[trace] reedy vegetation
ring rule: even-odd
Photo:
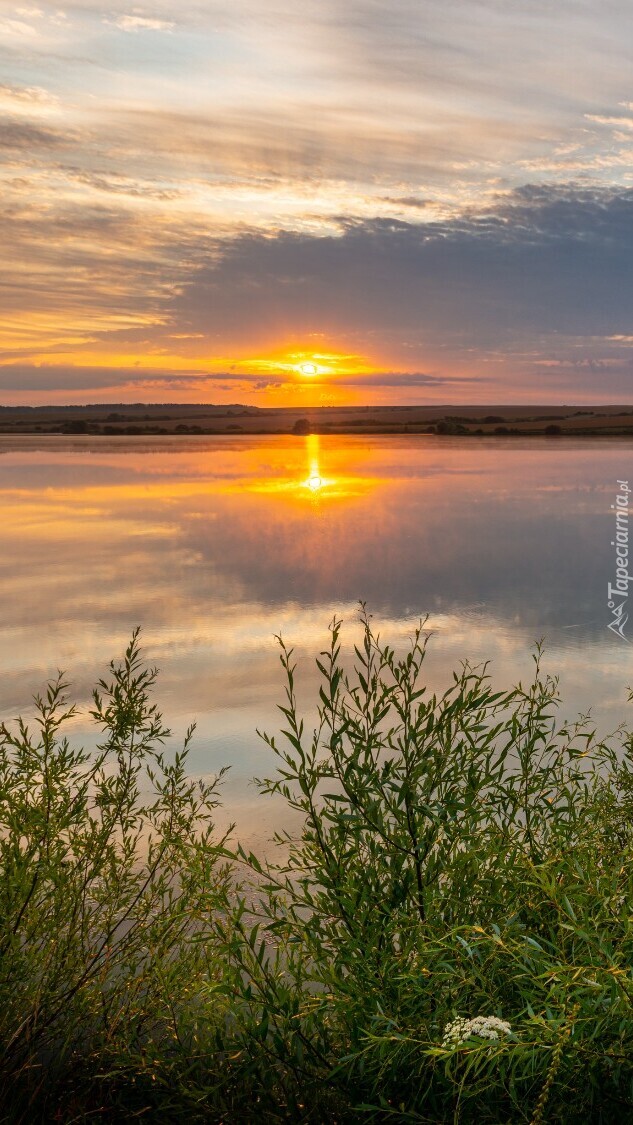
[[[265,738],[277,767],[261,794],[280,794],[304,823],[298,837],[281,836],[278,861],[265,862],[212,832],[218,784],[192,781],[186,770],[190,737],[173,757],[162,747],[169,734],[150,699],[156,673],[144,666],[135,634],[124,659],[95,691],[92,715],[104,734],[96,754],[72,749],[62,730],[72,716],[61,677],[38,701],[35,730],[20,722],[0,727],[0,1063],[6,1122],[144,1119],[151,1121],[462,1122],[619,1122],[633,1116],[633,745],[626,731],[598,743],[587,720],[558,725],[557,681],[544,674],[538,648],[532,682],[502,692],[493,689],[486,668],[463,665],[441,697],[422,683],[428,636],[420,627],[403,656],[380,641],[363,612],[363,635],[350,672],[341,654],[341,622],[332,623],[329,649],[318,657],[321,680],[317,728],[308,732],[298,712],[292,651],[279,642],[286,687],[282,732]],[[445,1034],[449,1028],[486,1028],[489,1036]]]

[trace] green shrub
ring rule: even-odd
[[[275,1120],[355,1120],[437,1122],[619,1121],[633,1113],[633,905],[631,740],[623,735],[621,747],[596,742],[588,720],[557,726],[557,681],[543,675],[537,650],[533,683],[503,692],[493,691],[486,669],[464,666],[441,697],[430,693],[421,681],[427,642],[420,629],[403,658],[378,640],[366,619],[353,673],[342,670],[339,621],[332,625],[330,649],[318,658],[321,679],[318,728],[308,734],[298,714],[292,653],[282,643],[281,658],[287,682],[282,735],[266,739],[279,764],[275,777],[261,783],[262,792],[280,794],[305,823],[299,839],[281,835],[282,860],[268,865],[241,853],[260,883],[261,924],[232,941],[231,956],[245,985],[239,1013],[246,1078],[270,1093],[266,1111]],[[446,1042],[449,1025],[479,1017],[508,1021],[511,1031],[493,1040],[474,1035]],[[247,1048],[260,1041],[270,1056],[264,1079]]]
[[[104,733],[97,754],[72,749],[62,732],[71,715],[60,679],[37,704],[37,726],[0,727],[0,1001],[0,1042],[5,1121],[145,1120],[155,1122],[349,1122],[614,1123],[633,1119],[633,746],[627,732],[597,742],[588,719],[559,724],[557,682],[543,673],[539,649],[530,685],[495,691],[485,667],[462,666],[442,695],[423,684],[428,639],[421,627],[402,656],[380,641],[366,616],[353,662],[342,658],[340,622],[332,623],[330,647],[317,659],[321,678],[316,729],[308,730],[298,711],[292,650],[280,645],[287,690],[280,735],[264,736],[278,767],[260,790],[282,797],[304,826],[296,836],[281,832],[277,857],[268,863],[238,847],[231,861],[225,838],[214,842],[211,826],[217,785],[194,783],[186,774],[187,746],[170,760],[162,746],[168,733],[149,697],[156,675],[140,661],[137,638],[95,693],[93,717]]]
[[[174,1057],[195,1054],[200,1026],[217,1025],[219,1014],[200,1007],[199,992],[215,976],[210,919],[226,900],[229,873],[221,857],[223,841],[213,841],[211,816],[217,804],[217,782],[197,783],[186,776],[189,730],[183,750],[169,758],[163,746],[170,733],[149,697],[157,673],[142,666],[136,633],[121,665],[111,664],[111,679],[98,685],[91,714],[103,734],[96,753],[72,748],[62,732],[76,711],[66,703],[67,686],[61,676],[36,703],[36,722],[30,727],[22,720],[0,727],[0,1076],[7,1121],[53,1120],[56,1106],[76,1104],[86,1112],[100,1082],[112,1092],[125,1086],[125,1104],[146,1104],[160,1074]]]

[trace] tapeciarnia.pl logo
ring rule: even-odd
[[[628,620],[627,603],[631,578],[628,567],[629,563],[629,497],[631,490],[627,480],[618,480],[619,491],[611,508],[615,514],[615,539],[611,541],[611,546],[615,548],[615,583],[608,582],[608,607],[611,611],[612,619],[606,627],[622,639],[628,641],[624,628]]]

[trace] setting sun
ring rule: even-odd
[[[318,369],[317,365],[311,362],[304,362],[306,363],[301,363],[298,367],[299,372],[305,376],[313,376],[318,373]]]

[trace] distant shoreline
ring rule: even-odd
[[[305,435],[312,433],[326,435],[383,435],[422,434],[441,436],[516,436],[633,437],[633,405],[580,406],[522,405],[483,406],[457,405],[260,408],[240,405],[218,406],[195,404],[101,404],[77,406],[0,407],[0,435],[53,434],[100,436],[174,436],[179,435],[226,436]]]

